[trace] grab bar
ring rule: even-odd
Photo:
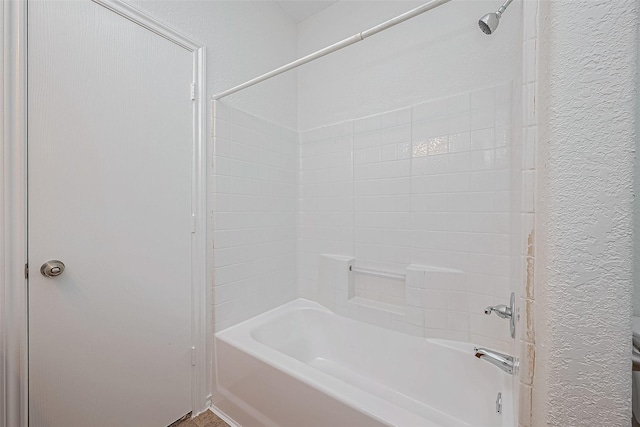
[[[405,274],[394,273],[376,270],[360,268],[356,268],[351,265],[349,267],[349,271],[356,273],[369,275],[390,278],[403,280],[407,279]]]

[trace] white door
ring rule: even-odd
[[[191,219],[193,135],[193,106],[190,91],[194,66],[192,52],[100,5],[87,1],[28,1],[28,58],[29,318],[30,427],[97,426],[165,427],[191,410]],[[49,260],[62,260],[66,269],[57,277],[44,277],[39,267]]]

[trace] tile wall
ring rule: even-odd
[[[299,209],[298,218],[298,285],[299,295],[305,298],[316,300],[318,295],[319,257],[321,253],[352,255],[354,251],[354,228],[353,137],[353,122],[347,122],[300,133]]]
[[[230,107],[222,102],[214,101],[213,207],[214,277],[213,299],[214,331],[218,331],[296,298],[296,225],[298,186],[298,140],[296,132]]]
[[[514,181],[517,185],[517,197],[513,209],[520,228],[515,235],[518,246],[515,259],[516,281],[514,290],[518,299],[519,319],[517,334],[516,354],[520,361],[520,371],[514,382],[514,387],[518,395],[519,427],[528,427],[532,425],[532,392],[534,385],[535,355],[534,301],[535,237],[535,196],[537,133],[537,114],[536,110],[538,41],[538,0],[525,0],[523,4],[523,53],[521,98],[522,110],[521,127],[522,135],[518,156],[514,158],[514,163],[520,166],[514,169]]]
[[[482,314],[484,306],[507,302],[511,288],[512,248],[511,197],[512,82],[444,98],[402,109],[300,133],[300,208],[298,226],[298,283],[300,296],[316,299],[333,308],[342,306],[346,299],[358,308],[344,308],[351,316],[417,335],[474,341],[506,350],[511,348],[507,321]],[[319,277],[334,277],[345,269],[323,275],[318,266],[337,263],[332,255],[347,257],[341,260],[356,267],[408,275],[406,280],[351,273],[347,280],[347,295],[339,289],[324,293],[327,286]],[[321,254],[328,255],[335,263],[321,263]]]
[[[509,83],[435,100],[399,110],[298,133],[216,102],[214,110],[214,277],[214,329],[218,331],[300,296],[318,301],[342,314],[419,336],[469,340],[506,351],[513,351],[506,321],[482,314],[485,306],[507,302],[511,287],[511,272],[518,274],[524,284],[517,287],[522,315],[531,316],[532,292],[532,250],[533,228],[533,195],[535,123],[524,113],[523,139],[512,143],[511,130],[521,122],[512,120],[512,108],[519,96]],[[521,331],[518,352],[523,355],[533,352],[533,330]],[[391,278],[348,272],[349,266],[393,273]],[[523,98],[535,93],[535,82],[529,78],[523,86]],[[523,385],[531,387],[533,374],[525,370],[522,377]],[[514,246],[518,246],[516,261],[510,255]],[[512,212],[521,212],[514,222]],[[530,38],[524,48],[532,49]]]

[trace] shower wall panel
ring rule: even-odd
[[[392,278],[382,279],[367,275],[351,274],[351,303],[369,305],[366,309],[351,311],[352,317],[422,336],[472,341],[507,350],[511,347],[508,324],[504,320],[484,315],[485,306],[506,302],[511,288],[511,201],[512,83],[507,83],[430,101],[405,108],[303,132],[300,136],[300,205],[298,243],[298,282],[300,295],[314,300],[326,294],[320,287],[328,285],[318,280],[321,253],[353,257],[355,266],[398,274],[407,273],[407,269],[427,271],[427,277],[441,277],[428,272],[434,269],[447,269],[456,279],[448,282],[431,280],[417,284]],[[345,301],[320,301],[338,306]]]
[[[289,301],[295,298],[296,231],[298,156],[298,139],[295,131],[254,116],[217,101],[214,104],[213,208],[214,244],[213,252],[214,284],[213,294],[214,330],[218,331]]]

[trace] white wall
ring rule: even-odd
[[[132,0],[129,2],[184,35],[206,46],[207,64],[207,100],[211,96],[290,61],[296,58],[297,26],[273,1],[229,1],[215,0],[209,1],[187,0]],[[293,71],[224,99],[228,104],[267,120],[292,128],[297,127],[297,75]]]
[[[475,0],[469,1],[455,0],[429,12],[299,69],[298,73],[299,130],[304,131],[320,126],[401,108],[428,100],[468,91],[493,84],[513,80],[520,66],[521,28],[521,14],[522,2],[515,1],[504,15],[498,31],[490,37],[480,32],[477,22],[482,15],[496,9],[496,1]],[[303,55],[361,31],[419,5],[424,2],[394,1],[380,1],[368,2],[340,1],[299,24],[298,54]]]
[[[631,410],[630,329],[632,274],[632,178],[635,142],[635,90],[637,47],[638,1],[576,1],[545,1],[541,2],[539,111],[540,119],[538,201],[539,222],[536,255],[536,366],[533,413],[535,426],[591,426],[595,424],[613,426],[630,425]]]

